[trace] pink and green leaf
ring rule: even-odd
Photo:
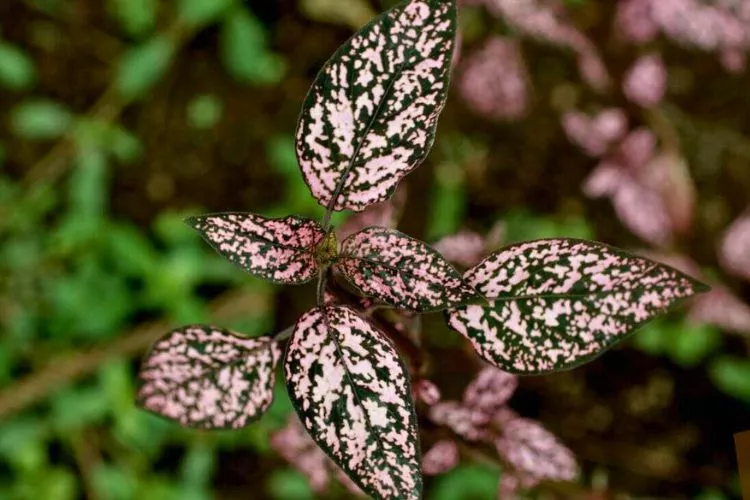
[[[274,371],[281,354],[278,344],[270,337],[249,338],[220,328],[204,325],[193,325],[174,330],[156,342],[143,362],[139,375],[141,386],[137,395],[138,406],[188,427],[206,429],[243,428],[258,418],[268,409],[273,399]]]
[[[342,243],[341,259],[338,265],[343,274],[364,294],[406,310],[420,312],[434,311],[463,305],[477,298],[475,291],[464,282],[459,272],[433,248],[421,241],[394,230],[375,227],[370,227],[350,237]]]
[[[315,198],[323,205],[335,210],[349,209],[359,211],[371,204],[383,201],[391,196],[400,179],[420,164],[428,153],[434,139],[438,117],[446,100],[456,29],[456,0],[407,0],[378,16],[340,47],[319,73],[306,98],[296,133],[297,156],[305,180]]]
[[[303,424],[313,439],[349,476],[363,491],[377,498],[390,499],[420,499],[422,487],[419,442],[408,374],[390,341],[348,307],[326,306],[308,311],[298,320],[286,351],[284,365],[289,395]]]
[[[580,240],[552,239],[516,244],[493,254],[464,274],[465,281],[488,299],[487,305],[472,305],[447,311],[448,325],[469,339],[482,357],[492,364],[506,371],[518,374],[534,374],[569,369],[591,359],[624,338],[644,323],[685,299],[708,290],[705,285],[674,269],[599,243]]]
[[[187,218],[185,222],[198,231],[209,244],[219,253],[248,272],[260,278],[279,284],[301,284],[309,281],[317,275],[318,269],[313,252],[325,235],[316,221],[294,216],[275,219],[267,218],[251,213],[219,213]]]

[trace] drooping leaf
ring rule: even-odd
[[[423,455],[423,467],[425,475],[438,475],[449,471],[458,465],[459,459],[459,451],[457,443],[450,439],[445,439],[438,442]]]
[[[284,366],[289,394],[303,424],[315,441],[352,479],[365,492],[377,498],[420,499],[422,487],[417,429],[407,371],[390,342],[370,324],[346,307],[326,306],[307,311],[297,322],[285,355]]]
[[[518,383],[516,376],[493,367],[487,367],[482,370],[470,384],[466,387],[463,398],[464,404],[486,415],[488,420],[493,417],[496,412],[500,410],[510,398],[516,390]]]
[[[496,448],[500,456],[512,466],[514,470],[520,477],[522,485],[527,488],[534,486],[543,480],[562,481],[573,480],[578,474],[578,467],[574,456],[555,436],[533,420],[523,418],[519,418],[509,422],[505,425],[501,436],[496,442]]]
[[[345,276],[366,295],[407,310],[421,312],[440,310],[466,303],[476,297],[474,290],[463,282],[460,274],[437,252],[425,243],[394,230],[375,227],[371,227],[349,237],[342,244],[341,259],[339,266]]]
[[[193,325],[174,330],[155,343],[143,363],[139,376],[142,384],[137,397],[139,406],[179,423],[184,426],[207,429],[244,427],[263,414],[269,407],[273,399],[274,369],[281,353],[278,344],[269,337],[248,338],[223,329],[205,325]]]
[[[250,213],[220,213],[186,218],[186,223],[198,231],[214,249],[233,263],[238,265],[250,273],[271,282],[286,284],[302,284],[312,279],[316,274],[318,268],[313,253],[316,246],[323,239],[324,234],[317,223],[309,219],[292,216],[276,219],[271,219]]]
[[[330,205],[334,210],[351,209],[357,211],[390,197],[400,179],[420,164],[432,146],[438,117],[446,100],[451,60],[455,44],[456,18],[455,0],[407,0],[377,17],[339,48],[318,75],[305,101],[296,134],[298,159],[304,177],[314,197],[324,206]]]
[[[448,311],[448,324],[469,339],[482,357],[505,371],[522,374],[537,373],[569,369],[591,359],[623,338],[648,320],[665,311],[680,300],[708,290],[706,286],[671,268],[599,243],[581,240],[551,239],[517,244],[492,254],[465,274],[465,281],[490,300],[487,306],[473,305]]]

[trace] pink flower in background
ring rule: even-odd
[[[518,119],[525,115],[529,104],[529,83],[527,71],[518,41],[501,37],[492,37],[476,52],[467,57],[463,64],[463,70],[459,78],[459,86],[461,94],[469,106],[476,112],[492,119],[507,120]]]
[[[665,93],[667,81],[667,71],[660,55],[653,54],[640,57],[628,71],[623,82],[623,89],[624,93],[629,100],[645,108],[649,108],[653,107],[663,99]]]
[[[719,261],[722,267],[728,272],[744,279],[750,281],[750,212],[747,212],[732,223],[726,231],[720,244],[719,253]]]
[[[562,120],[562,126],[568,138],[590,156],[599,157],[605,154],[612,144],[625,134],[627,127],[627,118],[623,110],[619,108],[609,108],[601,111],[593,117],[577,111],[571,111],[564,114]]]

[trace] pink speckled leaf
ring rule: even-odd
[[[521,484],[526,488],[532,487],[544,480],[557,481],[569,481],[575,479],[578,474],[578,467],[574,456],[571,451],[558,441],[556,437],[535,421],[523,418],[519,418],[508,422],[504,427],[501,435],[496,442],[496,448],[499,454],[514,470],[521,479]]]
[[[419,379],[413,385],[413,391],[416,399],[429,406],[437,404],[441,399],[441,393],[438,387],[432,382],[426,379]]]
[[[223,329],[204,325],[193,325],[174,330],[156,342],[144,361],[139,374],[141,385],[137,397],[138,405],[145,409],[178,422],[183,426],[206,429],[241,428],[258,418],[267,410],[273,400],[274,370],[281,353],[278,343],[269,337],[249,338]]]
[[[440,310],[465,304],[477,297],[473,289],[464,283],[459,272],[435,250],[423,242],[393,230],[375,227],[370,227],[350,237],[342,243],[341,260],[338,267],[348,279],[364,294],[406,310],[421,312]]]
[[[463,401],[465,405],[484,414],[488,421],[501,409],[514,393],[518,385],[517,377],[494,367],[487,367],[482,370],[470,384],[465,388]]]
[[[315,247],[324,238],[324,233],[316,221],[295,216],[273,219],[250,213],[220,213],[186,218],[186,223],[196,229],[215,250],[232,262],[252,274],[269,281],[281,284],[301,284],[309,281],[316,276],[317,268],[313,253]]]
[[[408,374],[392,344],[379,332],[351,309],[345,307],[325,306],[308,311],[298,320],[286,351],[284,363],[288,391],[302,423],[317,443],[363,491],[377,498],[419,499],[422,488],[419,442]]]
[[[457,466],[459,461],[459,451],[457,443],[449,438],[438,442],[423,455],[423,470],[426,475],[438,475],[449,471]]]
[[[305,101],[296,134],[298,160],[304,177],[314,197],[323,205],[335,210],[349,209],[357,211],[390,197],[400,179],[420,164],[427,154],[433,142],[438,118],[446,99],[456,30],[456,0],[408,0],[378,16],[338,49],[318,75]]]
[[[726,231],[723,237],[719,250],[719,261],[722,267],[727,271],[746,280],[750,281],[750,210],[733,222]]]
[[[474,305],[448,311],[448,324],[469,339],[482,357],[494,365],[506,371],[519,374],[541,373],[569,369],[591,359],[626,336],[641,325],[680,301],[706,290],[706,286],[674,269],[596,242],[565,239],[548,239],[517,244],[492,254],[481,263],[467,271],[463,278],[489,300],[488,306]]]

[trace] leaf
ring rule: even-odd
[[[155,343],[143,363],[139,376],[142,384],[137,395],[138,406],[189,427],[211,429],[244,427],[262,415],[269,407],[273,398],[274,370],[281,353],[278,344],[269,337],[248,338],[226,330],[206,325],[193,325],[174,330]]]
[[[496,441],[496,447],[498,454],[514,468],[516,472],[520,474],[523,486],[527,488],[532,487],[542,480],[563,481],[573,480],[578,474],[578,467],[574,456],[555,436],[533,420],[522,418],[517,418],[505,424],[501,437]]]
[[[140,37],[152,31],[156,22],[159,6],[159,2],[155,0],[108,0],[107,5],[107,9],[118,22],[127,34],[134,37]]]
[[[73,120],[73,116],[68,109],[58,102],[44,99],[36,99],[24,101],[13,109],[10,114],[10,122],[11,128],[15,134],[28,139],[42,140],[55,139],[67,132]]]
[[[322,241],[324,234],[315,221],[294,216],[290,216],[278,219],[271,219],[250,213],[219,213],[187,218],[185,222],[198,231],[216,251],[251,274],[271,282],[283,284],[301,284],[311,280],[317,273],[318,267],[313,254],[314,248]]]
[[[406,186],[402,184],[397,189],[396,193],[391,199],[369,206],[364,210],[354,214],[347,218],[345,222],[336,228],[336,232],[337,238],[341,241],[354,234],[370,226],[376,226],[394,229],[396,228],[406,202],[407,194]],[[296,169],[296,159],[295,162],[295,175],[299,175]]]
[[[118,67],[114,85],[118,92],[126,99],[136,99],[144,97],[149,90],[158,82],[167,71],[175,51],[174,41],[166,36],[159,35],[144,43],[128,50],[123,56]]]
[[[225,14],[234,3],[233,0],[180,0],[178,3],[178,9],[181,20],[191,26],[200,26],[210,24]]]
[[[479,263],[487,254],[487,246],[482,236],[472,231],[466,230],[461,231],[444,237],[434,244],[434,248],[444,256],[448,260],[464,267],[470,267]]]
[[[455,401],[444,401],[436,404],[429,409],[429,417],[434,423],[445,426],[464,439],[471,441],[478,441],[485,440],[488,435],[485,425],[486,421],[484,415]]]
[[[420,164],[426,156],[433,142],[438,118],[446,99],[456,28],[456,0],[411,0],[403,2],[377,17],[339,48],[318,75],[306,98],[296,133],[298,159],[304,177],[314,197],[323,205],[335,210],[349,209],[357,211],[390,197],[400,179]]]
[[[466,303],[476,297],[475,292],[464,283],[459,273],[440,254],[425,243],[394,230],[375,227],[370,227],[347,238],[342,244],[341,259],[338,265],[343,274],[364,294],[406,310],[424,312],[440,310]]]
[[[484,414],[489,419],[502,408],[514,393],[518,385],[517,377],[511,374],[493,367],[488,367],[483,369],[469,385],[465,388],[463,400],[465,405],[475,410]]]
[[[734,356],[725,356],[720,357],[711,363],[709,370],[710,377],[716,387],[728,394],[744,401],[750,402],[750,363],[747,359]]]
[[[267,47],[266,34],[262,25],[252,14],[242,7],[236,7],[226,16],[222,25],[220,43],[220,55],[223,64],[232,77],[241,82],[248,83],[276,83],[283,77],[286,67],[284,60],[277,55],[270,52]]]
[[[492,254],[464,275],[465,281],[490,300],[488,306],[474,305],[448,311],[448,325],[469,339],[482,357],[492,364],[508,372],[520,374],[542,373],[568,369],[588,361],[682,299],[707,291],[706,286],[673,269],[600,243],[568,239],[550,239],[517,244]]]
[[[8,89],[17,91],[26,89],[32,86],[36,79],[36,71],[34,61],[21,49],[13,45],[0,41],[0,85]]]
[[[458,465],[459,459],[459,450],[456,442],[450,439],[445,439],[438,442],[423,455],[423,467],[425,475],[435,475],[442,474],[451,470]]]
[[[722,267],[728,272],[744,279],[750,281],[750,212],[746,212],[732,223],[723,235],[719,250],[719,261]]]
[[[314,440],[351,478],[364,492],[377,498],[420,499],[422,488],[419,442],[407,371],[390,342],[378,331],[347,307],[325,306],[308,311],[298,320],[286,351],[284,365],[289,395],[303,424]]]

